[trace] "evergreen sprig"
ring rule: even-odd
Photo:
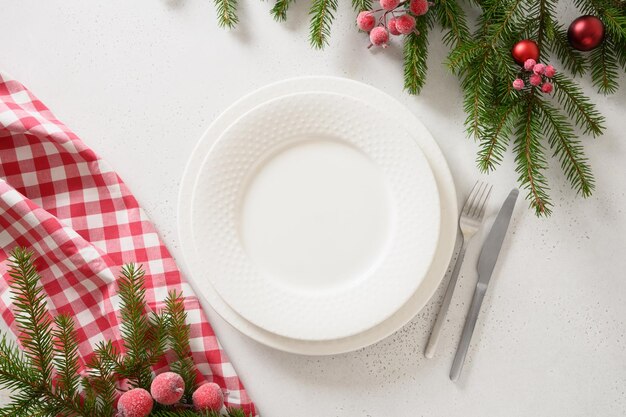
[[[52,319],[46,304],[46,297],[33,261],[33,253],[18,247],[10,253],[9,270],[15,317],[20,333],[18,337],[23,349],[7,338],[6,334],[0,334],[0,387],[11,391],[10,403],[0,407],[0,417],[111,417],[117,414],[114,405],[119,393],[120,383],[125,381],[134,387],[148,388],[152,380],[152,366],[162,358],[166,349],[171,348],[177,359],[170,369],[181,374],[186,384],[185,399],[181,407],[189,406],[191,392],[195,386],[196,371],[189,344],[189,330],[182,294],[171,292],[167,297],[163,311],[149,314],[145,298],[144,275],[142,268],[132,264],[126,265],[119,280],[119,292],[121,303],[123,350],[111,341],[102,341],[95,346],[94,352],[86,364],[86,375],[81,376],[82,360],[79,354],[77,337],[73,319],[64,313]],[[217,417],[220,413],[198,412],[188,409],[166,409],[156,407],[151,416]],[[228,417],[247,417],[242,410],[233,408],[228,410]]]
[[[238,21],[237,10],[237,0],[214,0],[216,6],[217,12],[218,22],[219,26],[227,28],[233,28],[237,25]]]
[[[309,38],[311,45],[315,48],[320,49],[327,45],[331,30],[332,23],[335,17],[338,5],[338,0],[313,0],[311,6],[309,13],[311,17]]]
[[[191,350],[189,342],[190,331],[190,327],[187,323],[187,316],[182,295],[172,291],[168,295],[165,301],[166,306],[165,309],[168,319],[168,330],[169,342],[172,349],[176,356],[177,360],[171,364],[171,369],[182,377],[185,383],[184,401],[191,403],[191,395],[196,384],[196,369],[191,354]]]

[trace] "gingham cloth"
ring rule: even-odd
[[[242,406],[246,412],[255,414],[255,409],[227,356],[220,345],[194,293],[184,280],[174,261],[148,218],[126,186],[109,165],[97,156],[40,101],[20,83],[0,72],[0,314],[15,333],[16,325],[11,309],[11,299],[7,284],[7,255],[17,245],[34,250],[37,265],[52,314],[67,313],[74,317],[80,344],[79,353],[87,361],[96,343],[105,339],[120,343],[118,301],[116,293],[116,279],[123,264],[133,262],[143,264],[146,274],[146,296],[150,309],[159,310],[168,291],[174,289],[183,291],[191,329],[191,347],[198,370],[210,381],[218,383],[226,393],[226,406]]]

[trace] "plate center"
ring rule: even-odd
[[[298,290],[309,291],[324,291],[356,283],[370,272],[382,258],[390,238],[393,220],[393,209],[389,191],[383,173],[377,165],[354,147],[337,141],[303,138],[269,156],[256,170],[248,184],[241,203],[241,237],[252,262],[273,280]]]

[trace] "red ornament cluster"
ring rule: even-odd
[[[116,417],[148,417],[152,411],[153,407],[155,401],[163,405],[174,406],[179,403],[184,393],[185,386],[184,381],[180,375],[172,372],[166,372],[156,376],[152,382],[149,392],[141,388],[135,388],[125,392],[120,396],[117,407],[118,412]],[[199,411],[220,411],[224,403],[224,395],[219,385],[212,383],[204,383],[197,388],[192,395],[193,408]]]
[[[369,33],[370,43],[370,47],[374,46],[387,47],[391,35],[396,36],[409,34],[416,31],[416,17],[425,14],[433,4],[428,2],[428,0],[408,0],[404,1],[396,0],[380,0],[381,9],[360,12],[356,18],[356,22],[359,29]]]
[[[568,41],[573,48],[582,51],[589,51],[599,46],[603,42],[605,35],[605,27],[602,21],[597,17],[589,15],[585,15],[577,18],[570,25],[567,33]]]
[[[541,91],[548,94],[553,91],[553,85],[549,80],[555,75],[556,71],[552,65],[545,65],[537,62],[533,59],[527,59],[524,63],[522,70],[519,76],[513,81],[512,85],[515,90],[523,90],[526,86],[525,78],[527,78],[528,83],[533,87],[540,87]]]

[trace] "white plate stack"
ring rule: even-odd
[[[289,352],[314,355],[334,354],[362,348],[389,335],[409,321],[427,302],[443,277],[455,243],[457,206],[454,185],[445,160],[429,132],[403,105],[376,89],[351,80],[325,77],[308,77],[284,81],[255,91],[228,108],[210,127],[195,148],[184,174],[179,202],[179,231],[192,285],[225,320],[246,335],[266,345]]]

